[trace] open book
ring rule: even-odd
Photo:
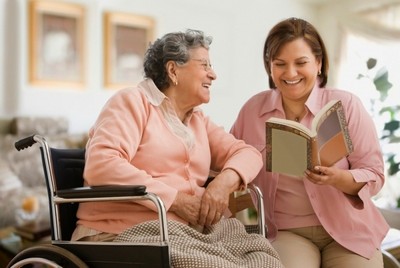
[[[311,169],[316,165],[331,166],[339,160],[348,155],[353,151],[352,143],[349,134],[342,104],[340,100],[333,100],[326,104],[318,113],[313,120],[311,130],[298,122],[273,117],[266,121],[266,170],[270,172],[276,172],[294,176],[303,176],[305,169]]]

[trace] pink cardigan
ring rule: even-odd
[[[380,146],[373,121],[356,96],[348,92],[334,89],[318,88],[316,85],[305,104],[311,112],[301,121],[305,126],[310,127],[315,114],[328,102],[333,99],[342,99],[351,138],[354,146],[354,152],[346,158],[339,161],[336,165],[341,168],[350,170],[355,180],[359,182],[368,182],[359,192],[357,196],[349,196],[333,187],[316,185],[307,180],[303,180],[306,192],[316,215],[323,226],[332,237],[344,247],[365,257],[371,257],[375,250],[380,247],[382,241],[389,228],[383,217],[371,201],[371,197],[377,194],[384,184],[383,161]],[[236,137],[257,148],[263,155],[265,160],[265,121],[271,117],[277,117],[284,118],[284,112],[282,106],[282,98],[279,90],[268,90],[255,95],[243,106],[231,131]],[[277,233],[277,227],[274,220],[275,198],[278,180],[282,175],[267,172],[264,167],[253,182],[263,190],[266,213],[266,219],[269,229],[268,238],[273,240]]]
[[[147,79],[134,88],[128,88],[117,92],[105,105],[89,134],[89,141],[87,145],[86,164],[84,175],[86,185],[120,184],[125,185],[145,185],[148,192],[153,192],[160,196],[168,210],[175,199],[178,191],[200,196],[204,193],[203,185],[207,179],[210,169],[220,171],[229,168],[233,169],[239,173],[245,185],[252,181],[262,167],[262,158],[260,153],[252,147],[237,139],[210,121],[198,107],[194,109],[192,115],[188,118],[187,125],[193,133],[195,144],[190,150],[180,137],[174,134],[162,115],[159,107],[166,97],[156,87],[152,80]],[[78,223],[96,230],[116,234],[133,225],[149,220],[157,219],[156,208],[147,200],[146,202],[88,203],[80,204],[78,212]],[[171,212],[167,212],[169,219],[187,223],[181,218]]]

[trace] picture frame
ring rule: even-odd
[[[120,89],[129,86],[137,85],[143,78],[143,65],[144,55],[149,45],[154,40],[154,34],[155,20],[149,16],[118,12],[105,12],[104,17],[104,84],[106,88],[115,89]]]
[[[47,0],[29,0],[28,26],[29,44],[29,82],[34,85],[53,87],[81,88],[84,84],[85,70],[84,54],[85,40],[84,30],[85,18],[85,10],[83,6],[78,4]]]

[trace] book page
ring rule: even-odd
[[[291,120],[273,117],[272,117],[266,121],[269,123],[271,123],[277,125],[282,125],[280,126],[286,128],[290,128],[294,129],[290,131],[294,131],[297,130],[303,132],[303,134],[308,136],[311,137],[317,136],[316,135],[316,131],[312,131],[305,126],[298,122],[293,121]]]
[[[303,176],[304,172],[307,168],[307,162],[308,142],[306,138],[293,132],[281,130],[282,129],[271,129],[271,135],[272,141],[270,154],[267,150],[268,157],[270,157],[271,171],[295,176]]]
[[[342,105],[340,100],[331,100],[321,108],[321,110],[316,114],[311,126],[311,130],[314,135],[315,136],[316,136],[319,128],[323,121],[326,120],[327,116],[332,112],[337,110],[338,109],[342,109]]]
[[[321,165],[326,166],[331,166],[339,160],[344,157],[348,155],[351,151],[351,142],[348,136],[347,124],[346,123],[342,107],[339,102],[334,106],[326,112],[324,120],[320,123],[318,127],[318,131],[317,142],[319,150],[319,161]]]

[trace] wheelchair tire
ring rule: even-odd
[[[49,244],[44,244],[42,245],[34,246],[26,249],[17,254],[10,262],[7,267],[8,268],[33,267],[52,267],[75,268],[88,268],[88,266],[80,259],[75,255],[69,251],[58,246],[53,245]]]

